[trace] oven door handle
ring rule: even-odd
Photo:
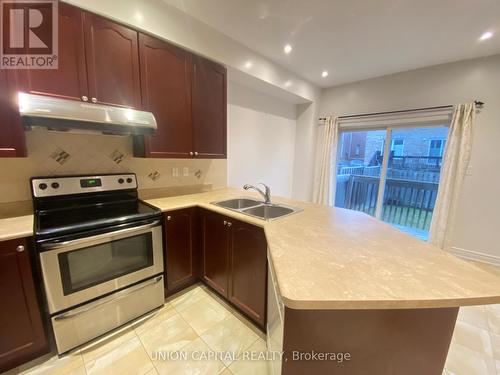
[[[68,241],[58,242],[49,242],[41,244],[41,248],[45,250],[53,250],[71,246],[77,246],[81,244],[95,243],[99,243],[103,240],[109,240],[118,239],[122,237],[126,237],[132,235],[137,232],[141,232],[159,225],[161,220],[157,220],[153,222],[148,224],[130,228],[123,229],[111,232],[101,234],[89,237],[82,238]]]
[[[68,319],[82,314],[86,312],[94,309],[100,306],[116,301],[125,297],[144,288],[157,283],[163,280],[163,276],[157,276],[152,279],[148,282],[146,282],[135,287],[132,287],[122,291],[117,292],[107,297],[102,298],[94,302],[84,306],[66,312],[60,315],[55,316],[53,320],[59,320]]]

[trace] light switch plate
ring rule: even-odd
[[[178,177],[179,175],[179,171],[177,167],[173,168],[172,169],[172,176],[174,177]]]
[[[185,177],[189,176],[189,169],[188,167],[184,167],[183,170],[183,176]]]

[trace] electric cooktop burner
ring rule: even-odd
[[[160,215],[160,210],[140,201],[137,194],[137,180],[134,174],[119,174],[115,175],[85,176],[31,178],[31,184],[35,209],[35,234],[37,238],[51,238],[59,236],[105,228],[153,218]]]

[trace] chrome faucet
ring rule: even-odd
[[[259,183],[259,184],[264,186],[265,190],[265,192],[263,191],[259,188],[255,186],[248,184],[246,184],[242,187],[246,190],[252,189],[255,190],[263,196],[265,205],[266,204],[270,204],[271,202],[271,192],[270,187],[266,185],[263,183]]]

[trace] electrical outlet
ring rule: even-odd
[[[173,168],[172,169],[172,176],[174,177],[178,177],[179,175],[179,171],[177,167]]]
[[[185,177],[189,176],[189,169],[188,167],[184,167],[183,170],[183,176]]]

